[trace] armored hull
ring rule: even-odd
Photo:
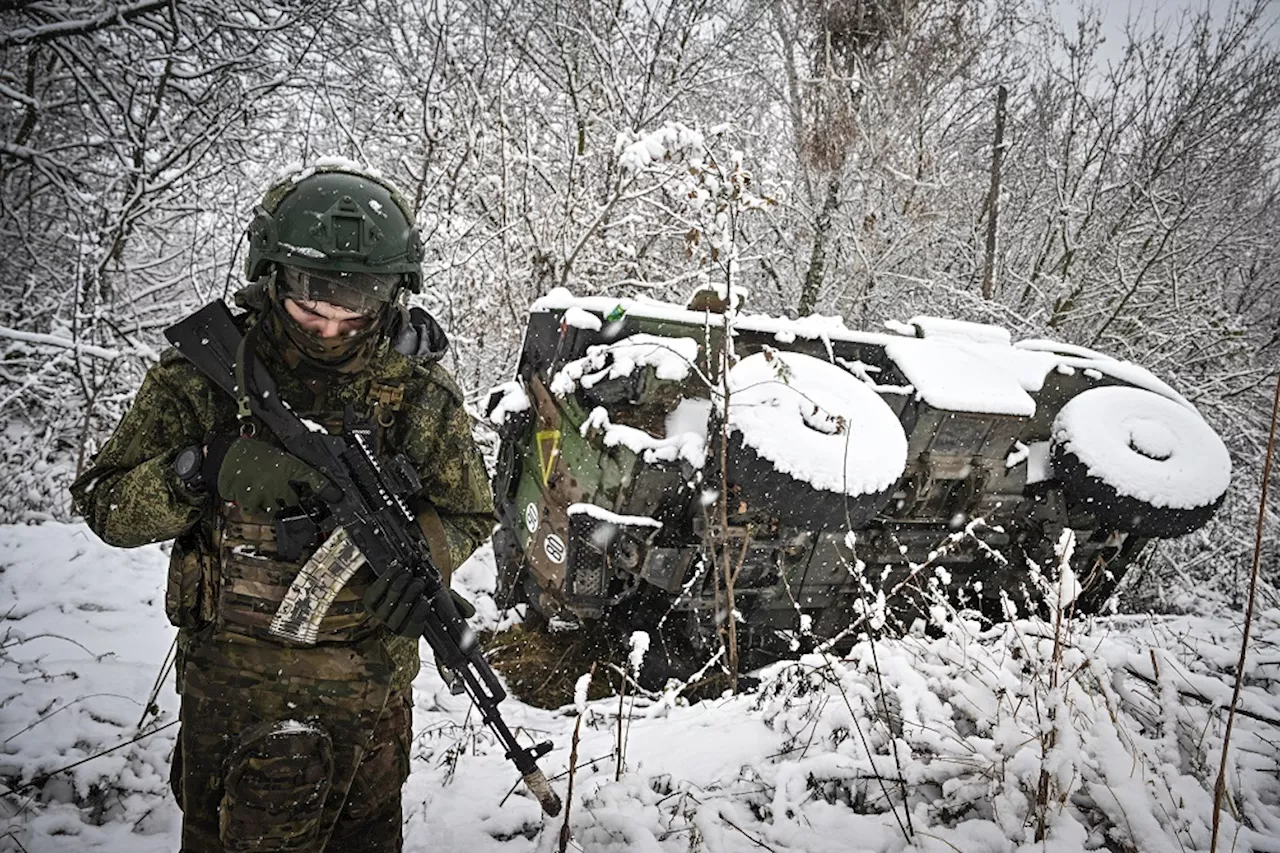
[[[724,571],[732,572],[739,642],[759,660],[807,647],[840,648],[866,629],[904,630],[934,608],[972,610],[994,620],[1045,606],[1046,595],[1061,603],[1064,565],[1073,610],[1097,611],[1150,539],[1185,535],[1206,523],[1226,495],[1231,465],[1221,440],[1187,401],[1145,369],[1089,350],[1042,340],[1015,342],[999,327],[925,317],[895,325],[891,333],[858,333],[829,318],[799,320],[693,311],[663,303],[581,297],[559,290],[534,304],[515,378],[490,394],[489,415],[502,437],[495,488],[501,522],[494,534],[502,602],[525,602],[553,628],[604,618],[710,648],[725,614]]]

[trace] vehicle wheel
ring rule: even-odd
[[[1055,475],[1061,484],[1070,511],[1093,514],[1099,528],[1124,531],[1136,536],[1166,538],[1184,535],[1206,524],[1222,502],[1230,483],[1231,461],[1224,443],[1191,406],[1146,390],[1124,386],[1108,386],[1087,390],[1065,404],[1054,421],[1051,457]]]
[[[804,354],[766,350],[743,359],[729,371],[730,400],[726,462],[729,483],[750,510],[776,517],[782,524],[808,529],[858,527],[873,517],[883,506],[906,466],[907,440],[897,416],[873,389],[840,367]]]

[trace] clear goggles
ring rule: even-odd
[[[394,297],[402,281],[402,275],[312,270],[281,264],[280,289],[281,295],[301,302],[327,302],[370,317],[376,316]]]

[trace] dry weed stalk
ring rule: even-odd
[[[1065,613],[1069,605],[1064,602],[1066,580],[1069,575],[1075,534],[1067,530],[1058,546],[1059,567],[1057,595],[1054,601],[1054,620],[1053,643],[1049,676],[1049,695],[1051,699],[1056,699],[1062,675],[1063,651],[1067,641],[1063,634]],[[1048,765],[1051,753],[1057,743],[1058,706],[1055,700],[1047,709],[1048,729],[1041,734],[1041,766],[1036,795],[1037,821],[1035,840],[1042,843],[1046,837],[1051,783]]]
[[[1215,784],[1212,817],[1211,853],[1216,853],[1220,830],[1221,810],[1226,788],[1226,778],[1231,736],[1243,683],[1249,641],[1254,614],[1266,509],[1278,419],[1280,415],[1280,373],[1276,379],[1276,386],[1260,496],[1254,549],[1239,657],[1223,740],[1219,770]]]
[[[905,814],[905,823],[893,801],[887,786],[885,777],[875,766],[874,753],[849,699],[848,695],[839,676],[829,661],[820,673],[821,677],[838,690],[862,747],[872,767],[874,776],[886,801],[890,806],[895,820],[907,843],[911,843],[914,829],[911,825],[910,805],[906,798],[905,780],[902,767],[895,749],[894,755],[898,781],[901,785],[903,796],[903,810]],[[888,737],[891,743],[894,739],[891,730]],[[886,726],[891,728],[887,715]],[[883,692],[879,697],[884,704]]]
[[[852,574],[855,568],[860,576],[858,588],[863,613],[854,625],[869,622],[867,635],[876,683],[876,696],[889,733],[889,740],[904,806],[905,824],[898,817],[896,806],[892,810],[907,843],[911,842],[915,832],[912,820],[904,772],[896,738],[893,733],[892,718],[877,649],[877,631],[869,619],[872,609],[867,599],[868,589],[865,577],[861,577],[863,565],[853,553],[854,561],[852,567],[841,554],[846,570]],[[848,509],[847,492],[847,468],[845,474],[846,486],[845,514],[847,534],[846,543],[852,552],[857,539]],[[880,783],[887,801],[889,797],[882,778]],[[846,432],[846,455],[848,451],[849,434]],[[849,705],[846,695],[844,704]],[[842,697],[844,692],[841,685]]]
[[[558,853],[566,853],[568,845],[572,835],[570,826],[571,810],[574,785],[576,774],[581,723],[587,711],[584,700],[579,709],[571,741],[566,795],[564,799],[564,819],[558,835]],[[593,664],[588,675],[588,685],[594,677],[596,666]],[[582,692],[585,701],[586,692],[585,688]]]
[[[572,835],[570,826],[571,808],[574,784],[576,773],[581,721],[583,715],[580,714],[576,720],[571,743],[567,789],[564,804],[565,810],[563,823],[559,831],[558,844],[558,853],[566,853],[569,841]]]
[[[719,384],[721,389],[724,408],[724,416],[721,421],[721,431],[719,451],[720,496],[718,503],[720,533],[718,537],[719,555],[721,560],[726,601],[726,609],[724,634],[730,689],[736,695],[739,664],[736,624],[736,607],[735,584],[737,573],[731,565],[728,546],[728,506],[727,447],[729,436],[728,420],[731,392],[728,381],[731,355],[731,312],[728,306],[723,315],[723,338],[721,349]],[[731,303],[733,291],[727,285],[726,292]],[[746,542],[744,538],[743,553],[745,558]]]
[[[619,703],[617,726],[617,735],[615,781],[620,781],[625,765],[625,753],[626,741],[624,737],[624,704],[627,694],[627,679],[625,673],[620,676]],[[634,708],[634,699],[631,707]],[[629,719],[625,721],[629,723]]]

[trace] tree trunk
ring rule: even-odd
[[[994,288],[994,272],[998,233],[1000,182],[1004,148],[1003,138],[1008,90],[1002,84],[997,91],[996,118],[989,193],[986,206],[987,220],[987,228],[984,269],[982,283],[982,294],[984,299],[991,300]]]
[[[834,174],[828,181],[827,190],[822,209],[816,219],[810,264],[802,286],[798,308],[799,316],[808,316],[814,312],[825,275],[827,240],[832,224],[833,215],[839,203],[840,180]]]

